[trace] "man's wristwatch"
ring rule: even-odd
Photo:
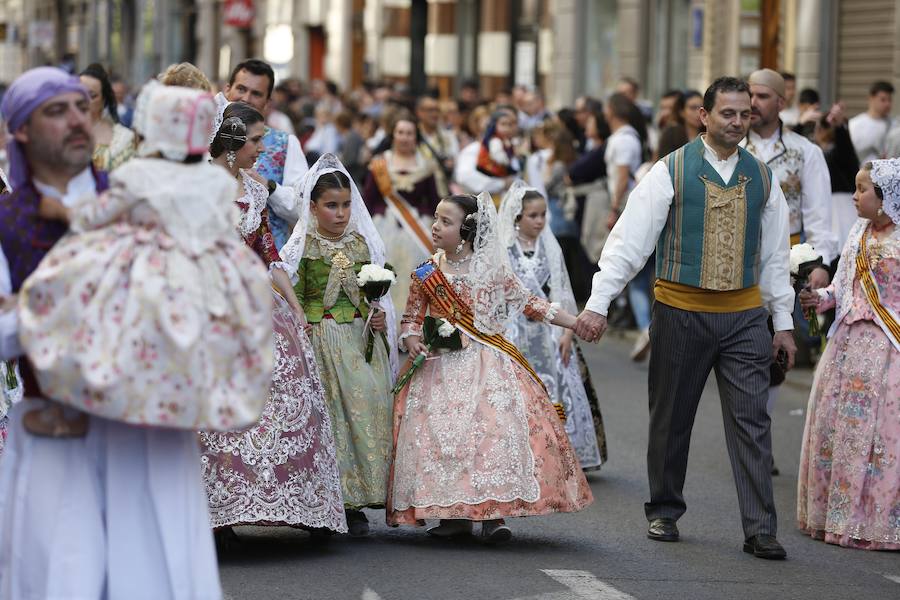
[[[277,188],[277,183],[273,180],[268,178],[267,183],[268,195],[270,196],[275,192]]]

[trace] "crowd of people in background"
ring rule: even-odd
[[[871,549],[900,549],[900,501],[896,471],[900,333],[897,314],[900,196],[900,121],[891,118],[893,86],[881,80],[871,85],[867,112],[849,118],[841,102],[824,107],[815,89],[797,90],[794,76],[762,68],[743,79],[720,77],[706,91],[669,89],[652,108],[635,80],[623,77],[608,98],[579,97],[572,106],[549,110],[540,91],[517,85],[483,98],[477,81],[463,81],[455,98],[381,81],[342,91],[331,81],[276,80],[270,64],[253,58],[236,65],[228,81],[215,85],[191,63],[173,65],[137,90],[93,63],[74,76],[47,67],[20,76],[2,102],[9,153],[1,156],[3,201],[0,205],[0,341],[4,359],[29,358],[1,364],[5,381],[24,381],[26,401],[7,418],[6,391],[0,401],[0,450],[12,429],[0,474],[0,529],[14,530],[8,515],[26,515],[39,540],[0,539],[0,564],[14,567],[0,585],[0,599],[28,589],[129,589],[121,573],[142,572],[169,598],[193,587],[218,595],[212,543],[203,537],[207,503],[220,549],[239,542],[232,527],[248,523],[305,528],[313,535],[369,535],[367,511],[383,509],[390,526],[440,521],[427,531],[438,538],[472,534],[474,521],[488,544],[512,539],[504,518],[580,511],[594,500],[585,473],[607,463],[606,436],[598,396],[576,339],[598,341],[608,326],[633,331],[632,361],[650,360],[649,538],[677,542],[693,415],[710,371],[718,376],[748,553],[772,560],[787,556],[775,537],[770,418],[778,387],[796,357],[810,366],[820,359],[804,439],[798,512],[801,530],[832,543]],[[75,457],[85,464],[70,475],[77,507],[92,516],[72,531],[45,527],[29,501],[60,498],[64,478],[54,478]],[[115,581],[104,580],[107,557],[137,534],[155,541],[146,570],[126,564]],[[84,577],[64,569],[45,580],[40,568],[74,540],[88,539]],[[795,299],[785,239],[813,245],[819,255]],[[179,517],[103,530],[108,519],[143,519],[125,508],[141,494],[148,508]],[[397,282],[375,295],[363,280],[390,271]],[[45,438],[66,438],[78,453],[63,454]],[[821,318],[831,327],[831,343],[810,328]],[[160,311],[134,311],[156,293]],[[883,508],[845,508],[856,497]],[[847,355],[872,368],[861,376]],[[34,555],[9,552],[12,545],[35,549]],[[844,478],[838,499],[831,474]],[[134,362],[116,359],[126,346]],[[841,453],[841,442],[864,452]],[[40,243],[22,244],[23,231]]]

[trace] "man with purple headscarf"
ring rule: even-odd
[[[41,397],[19,343],[17,314],[12,311],[0,314],[0,360],[19,358],[25,381],[25,400],[11,408],[7,446],[0,460],[0,600],[43,598],[216,599],[221,597],[215,553],[201,478],[197,442],[189,432],[143,428],[91,417],[86,436],[61,439],[33,436],[23,428],[23,414],[53,401]],[[44,67],[28,71],[11,84],[0,107],[10,131],[9,146],[11,195],[0,196],[0,296],[6,305],[48,251],[67,231],[66,223],[45,218],[41,198],[51,197],[68,206],[96,195],[107,187],[106,175],[91,168],[93,145],[86,91],[76,78],[56,68]]]

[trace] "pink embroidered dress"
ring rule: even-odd
[[[464,348],[435,354],[427,359],[394,401],[394,458],[388,495],[387,523],[392,524],[422,524],[423,519],[467,519],[477,521],[583,510],[594,499],[562,424],[543,386],[508,354],[460,330]],[[531,318],[550,322],[558,308],[528,293],[511,271],[497,239],[486,242],[497,248],[490,261],[480,261],[478,249],[467,273],[445,275],[460,299],[471,309],[479,331],[489,335],[502,332],[501,316],[520,310]],[[421,284],[414,278],[403,318],[401,338],[422,335],[426,313],[438,319],[449,316],[430,301]],[[489,195],[479,197],[479,238],[488,218],[497,220]],[[446,269],[445,255],[440,250],[432,259],[437,268]]]
[[[273,290],[273,312],[275,364],[267,400],[258,424],[244,431],[229,433],[201,433],[203,452],[201,463],[213,527],[248,524],[304,526],[347,532],[332,425],[311,343],[286,300]],[[242,215],[239,228],[244,240],[270,270],[285,267],[276,248],[265,209],[268,193],[263,185],[243,174],[243,195],[237,202]]]
[[[861,218],[852,229],[844,248],[833,284],[821,294],[826,298],[820,305],[820,311],[836,306],[837,313],[828,344],[817,369],[810,398],[802,448],[798,489],[798,527],[816,539],[843,546],[879,550],[900,550],[900,348],[877,315],[863,290],[856,268],[856,259],[863,233],[869,228],[869,221]],[[886,238],[875,241],[870,232],[866,237],[870,269],[879,292],[881,303],[896,315],[900,312],[900,232],[900,228]]]

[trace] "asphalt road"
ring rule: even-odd
[[[367,539],[335,538],[320,544],[303,532],[286,528],[238,528],[242,546],[221,557],[221,576],[227,599],[284,600],[537,600],[764,599],[900,598],[900,555],[838,548],[804,537],[795,528],[796,476],[811,372],[792,372],[780,396],[774,416],[774,451],[782,475],[774,479],[780,523],[779,538],[788,551],[788,561],[772,563],[744,554],[736,496],[726,451],[718,397],[714,380],[707,386],[695,424],[686,488],[688,511],[679,523],[683,541],[674,544],[648,541],[643,506],[647,493],[645,452],[647,433],[646,366],[628,361],[629,341],[611,336],[585,349],[604,412],[610,459],[600,472],[588,474],[596,501],[582,513],[510,520],[514,540],[500,547],[487,547],[473,541],[446,541],[429,538],[421,529],[386,527],[383,511],[369,511],[373,531]]]

